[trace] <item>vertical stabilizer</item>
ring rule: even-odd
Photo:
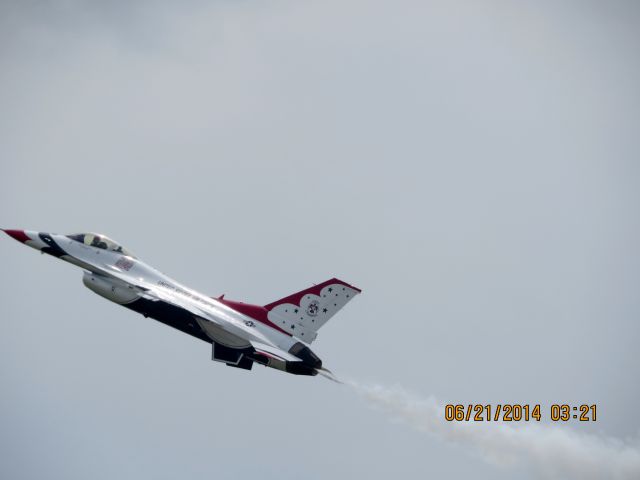
[[[322,283],[288,296],[265,306],[269,320],[291,334],[307,343],[311,343],[317,337],[317,330],[321,327],[353,298],[362,291],[361,290],[337,278],[333,278]]]

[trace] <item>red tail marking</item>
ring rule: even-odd
[[[257,305],[248,304],[241,302],[233,301],[225,299],[221,296],[217,300],[227,306],[235,310],[277,330],[289,336],[293,336],[291,334],[272,322],[268,318],[268,310],[264,307]]]
[[[321,291],[326,285],[337,284],[345,286],[357,291],[359,294],[362,290],[336,278],[334,278],[324,282],[281,299],[264,306],[264,308],[269,311],[279,304],[288,303],[296,305],[299,305],[301,300],[305,295],[310,294],[319,295]]]

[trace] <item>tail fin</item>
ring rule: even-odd
[[[317,337],[317,330],[325,324],[334,314],[348,303],[356,295],[362,291],[336,278],[333,278],[322,283],[296,293],[264,306],[268,313],[268,319],[272,322],[306,343],[311,343]]]

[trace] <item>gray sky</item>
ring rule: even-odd
[[[365,291],[321,330],[313,348],[336,373],[363,381],[394,385],[455,403],[597,403],[600,415],[596,424],[570,424],[565,428],[623,438],[638,435],[640,310],[639,203],[640,102],[639,7],[635,2],[479,2],[457,1],[202,2],[114,4],[94,2],[2,2],[0,15],[0,227],[59,232],[97,231],[106,233],[167,274],[203,292],[263,304],[335,275]],[[299,378],[259,367],[248,373],[211,363],[208,345],[99,298],[81,285],[81,271],[4,237],[0,246],[0,477],[16,479],[215,478],[441,478],[464,479],[537,478],[524,466],[501,471],[465,451],[393,423],[347,390],[318,378]]]

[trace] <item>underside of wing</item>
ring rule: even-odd
[[[269,345],[255,341],[250,341],[251,345],[256,353],[263,355],[267,357],[285,362],[292,362],[301,361],[301,359],[277,347]]]

